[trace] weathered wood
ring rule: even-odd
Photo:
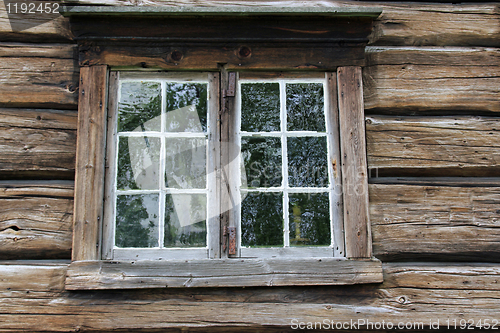
[[[72,34],[69,25],[69,20],[61,16],[48,21],[43,17],[39,15],[25,15],[21,18],[17,15],[12,15],[9,17],[3,0],[0,4],[0,40],[7,42],[67,42],[72,40]],[[11,25],[14,25],[18,31],[13,31]]]
[[[500,268],[498,264],[450,263],[445,264],[423,263],[419,265],[404,263],[384,264],[384,284],[359,286],[234,288],[196,288],[187,293],[182,289],[173,288],[149,290],[132,290],[83,292],[59,292],[61,286],[60,271],[65,269],[66,265],[44,265],[40,271],[42,277],[38,283],[28,279],[37,272],[34,267],[17,267],[24,275],[17,275],[5,265],[0,265],[0,278],[5,282],[0,289],[2,318],[9,319],[0,321],[0,329],[8,331],[40,331],[40,326],[45,331],[99,330],[103,331],[123,330],[128,332],[150,330],[181,329],[202,328],[206,331],[219,332],[222,326],[236,330],[289,329],[293,319],[299,322],[321,322],[325,319],[337,322],[364,320],[398,323],[421,322],[428,328],[429,321],[435,322],[440,321],[441,328],[446,328],[446,320],[481,319],[498,320],[499,284]]]
[[[377,260],[350,260],[330,258],[294,258],[292,259],[232,259],[218,260],[214,259],[196,260],[180,260],[158,261],[140,260],[131,262],[103,261],[84,261],[72,263],[69,267],[66,282],[66,290],[121,289],[178,287],[239,287],[272,286],[327,285],[346,285],[382,282],[382,269],[381,262]]]
[[[76,57],[76,47],[72,45],[48,44],[41,45],[27,44],[14,44],[0,43],[0,71],[2,75],[0,79],[0,105],[14,107],[35,107],[52,108],[75,109],[77,104],[78,76],[78,65]]]
[[[0,177],[8,177],[14,175],[28,175],[32,178],[49,174],[54,178],[74,178],[77,112],[71,111],[19,109],[10,109],[0,108],[0,147],[2,152],[0,156]]]
[[[46,262],[38,263],[35,261],[2,261],[0,264],[0,280],[2,283],[1,291],[5,293],[5,289],[11,292],[27,291],[30,292],[60,292],[64,291],[64,282],[66,277],[67,265],[63,263],[53,262]]]
[[[344,216],[345,244],[346,258],[371,258],[371,236],[368,197],[367,168],[364,111],[363,102],[363,87],[360,67],[339,67],[337,72],[341,155]]]
[[[368,160],[371,176],[398,176],[407,175],[412,176],[424,174],[428,176],[500,176],[500,171],[498,167],[500,163],[500,119],[484,117],[413,117],[370,116],[366,118],[366,125]]]
[[[479,4],[469,3],[437,4],[421,3],[387,2],[359,1],[309,0],[306,5],[316,7],[353,6],[368,7],[379,6],[383,8],[383,13],[374,23],[374,30],[370,37],[370,43],[374,45],[441,46],[500,46],[499,7],[497,3],[483,3]],[[273,6],[296,7],[304,7],[304,1],[300,0],[273,1],[261,0],[242,1],[238,0],[143,0],[140,5],[151,6],[169,6],[173,7],[194,6],[216,6],[227,5],[245,8]],[[136,5],[135,0],[78,0],[78,3],[122,6],[120,5]]]
[[[499,49],[469,48],[381,47],[368,47],[367,52],[367,65],[363,70],[365,109],[387,110],[397,113],[422,110],[438,110],[499,112],[500,82],[500,53]]]
[[[371,184],[383,184],[387,185],[391,184],[406,185],[414,185],[437,186],[467,187],[500,187],[500,177],[373,177],[368,179]]]
[[[17,181],[5,181],[0,183],[0,259],[69,258],[71,250],[73,195],[73,182],[59,181],[31,181],[27,182]]]
[[[345,251],[344,223],[343,214],[342,184],[341,165],[340,137],[338,93],[337,73],[326,73],[327,82],[328,98],[327,125],[329,152],[329,158],[334,187],[334,204],[331,208],[333,231],[334,257],[345,257]]]
[[[243,58],[239,54],[241,45],[233,45],[221,47],[215,47],[208,45],[196,48],[191,48],[184,46],[161,46],[151,47],[146,45],[139,47],[128,47],[112,45],[106,43],[97,47],[93,44],[83,47],[80,56],[80,65],[88,65],[107,64],[111,66],[132,66],[148,70],[161,69],[171,69],[176,70],[185,69],[218,70],[218,63],[226,63],[228,70],[255,69],[282,70],[320,70],[331,69],[341,65],[364,65],[364,48],[339,47],[325,47],[317,46],[314,50],[314,58],[310,53],[304,54],[304,47],[291,46],[283,47],[268,45],[264,47],[248,41],[245,45],[251,51],[251,55]],[[173,60],[171,54],[175,51],[181,51],[182,59],[178,61]]]
[[[462,261],[473,260],[498,262],[500,252],[500,212],[498,208],[500,201],[500,187],[463,187],[371,184],[370,189],[370,207],[373,235],[373,247],[375,256],[383,260],[406,259],[424,260],[428,259],[439,260],[453,260]]]
[[[81,67],[80,76],[80,97],[78,115],[77,157],[76,162],[74,224],[72,260],[93,260],[98,259],[98,241],[103,215],[105,144],[107,108],[108,71],[106,66]]]

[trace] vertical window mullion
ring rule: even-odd
[[[164,132],[165,134],[166,128],[166,82],[161,80],[161,124],[160,128],[161,134],[160,156],[159,175],[160,179],[159,180],[159,228],[159,238],[158,236],[159,244],[159,248],[163,248],[164,241],[165,219],[165,202],[166,198],[165,183],[165,157],[166,143]]]
[[[284,225],[283,227],[284,247],[290,247],[289,232],[289,225],[288,202],[288,167],[287,144],[287,139],[286,116],[286,83],[280,80],[280,110],[281,130],[282,152],[282,164],[283,186],[283,221]]]

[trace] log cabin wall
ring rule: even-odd
[[[379,285],[325,287],[172,289],[96,292],[69,292],[64,290],[64,280],[71,253],[74,172],[79,73],[75,43],[72,39],[67,19],[61,17],[23,31],[12,32],[4,5],[0,5],[0,331],[176,331],[187,328],[191,331],[287,331],[293,318],[303,322],[364,320],[399,323],[439,321],[441,326],[462,320],[500,320],[500,120],[500,3],[414,3],[400,2],[308,1],[306,5],[350,5],[383,7],[383,14],[377,19],[367,50],[367,65],[363,70],[368,163],[370,174],[370,208],[374,256],[384,261],[384,283]],[[209,6],[225,4],[244,6],[266,6],[266,1],[243,1],[146,0],[142,5],[186,6],[195,4]],[[83,4],[134,5],[136,0],[79,0]],[[296,0],[279,2],[284,5],[298,6],[305,2]]]

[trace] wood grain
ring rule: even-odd
[[[500,187],[465,187],[394,185],[371,184],[370,189],[370,211],[372,223],[374,256],[384,260],[406,259],[421,260],[491,261],[498,262],[500,251],[499,243],[500,237],[500,212],[497,207],[500,202]]]
[[[60,16],[54,19],[47,21],[44,17],[37,15],[24,15],[21,20],[19,16],[13,15],[9,16],[6,9],[4,1],[0,2],[0,40],[7,42],[43,42],[47,43],[62,42],[70,42],[73,36],[70,30],[69,19]],[[11,24],[16,27],[16,31],[13,31]]]
[[[105,331],[121,330],[130,332],[147,330],[159,331],[197,328],[205,332],[217,332],[229,328],[245,332],[254,332],[271,329],[290,330],[291,321],[314,322],[326,319],[337,321],[363,320],[393,322],[424,322],[427,327],[430,319],[446,327],[446,320],[475,319],[497,319],[500,287],[498,283],[500,268],[498,264],[455,263],[424,263],[418,264],[398,263],[384,264],[384,283],[380,285],[311,287],[217,288],[192,288],[189,293],[177,288],[111,291],[61,292],[61,271],[67,267],[63,264],[55,265],[44,264],[39,270],[32,266],[24,267],[15,262],[16,270],[25,274],[16,274],[10,265],[0,265],[0,274],[4,283],[0,289],[0,312],[10,320],[0,321],[0,329],[8,331],[39,331],[40,326],[46,331],[100,330]],[[41,279],[30,280],[38,271]]]
[[[108,71],[106,66],[94,66],[90,67],[82,67],[80,74],[80,97],[78,115],[77,157],[76,162],[73,246],[72,260],[96,260],[98,256],[98,242],[103,214],[106,126],[107,106]]]
[[[76,54],[76,46],[56,44],[18,44],[0,43],[0,71],[2,75],[0,79],[0,106],[7,107],[48,108],[76,109],[78,97],[78,66]]]
[[[339,112],[340,134],[340,144],[341,152],[344,217],[345,245],[346,258],[371,258],[371,243],[370,220],[368,209],[368,195],[366,147],[363,99],[363,87],[360,67],[339,67],[337,71]]]
[[[490,117],[436,117],[368,116],[366,120],[368,163],[372,175],[387,175],[392,177],[405,175],[414,176],[420,175],[435,176],[488,176],[492,177],[500,175],[500,119]]]
[[[0,259],[33,259],[70,258],[71,246],[73,206],[73,182],[63,181],[14,181],[0,182]]]
[[[73,111],[29,109],[0,108],[0,148],[2,152],[0,156],[0,177],[12,177],[12,175],[21,175],[33,178],[49,175],[53,178],[73,178],[75,165],[76,133],[77,113]]]
[[[370,37],[370,45],[431,46],[500,46],[499,7],[498,3],[464,3],[443,4],[392,2],[360,1],[308,0],[306,5],[316,7],[352,6],[369,7],[377,6],[383,9],[382,14],[375,20],[373,33]],[[174,7],[189,6],[235,6],[242,7],[285,6],[293,7],[304,6],[304,1],[300,0],[275,1],[257,0],[248,0],[244,1],[234,0],[142,0],[140,4],[146,6],[170,6]],[[137,5],[136,0],[79,0],[78,3],[122,6],[123,5]]]
[[[431,111],[443,110],[458,111],[466,111],[499,112],[500,82],[500,51],[496,49],[474,48],[386,47],[368,47],[367,52],[367,65],[363,70],[363,76],[365,108],[394,113],[406,113],[424,110]]]
[[[279,258],[265,259],[238,259],[219,260],[210,259],[198,260],[177,260],[161,261],[139,260],[131,262],[107,261],[89,261],[73,262],[69,267],[66,282],[66,289],[71,290],[157,288],[170,287],[174,288],[193,287],[241,287],[274,286],[327,285],[346,285],[382,282],[382,269],[381,262],[377,260],[349,260],[334,258],[303,258],[283,259]]]

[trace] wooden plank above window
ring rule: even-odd
[[[72,30],[80,47],[80,65],[105,64],[116,67],[133,67],[157,69],[217,69],[218,64],[226,64],[228,68],[253,69],[258,65],[259,69],[315,70],[334,69],[340,65],[364,65],[364,48],[368,41],[368,36],[372,30],[372,21],[381,13],[381,9],[374,7],[360,8],[356,7],[346,8],[281,8],[276,7],[245,10],[231,7],[211,8],[189,8],[185,9],[158,7],[97,7],[79,6],[65,8],[64,15],[69,16]]]

